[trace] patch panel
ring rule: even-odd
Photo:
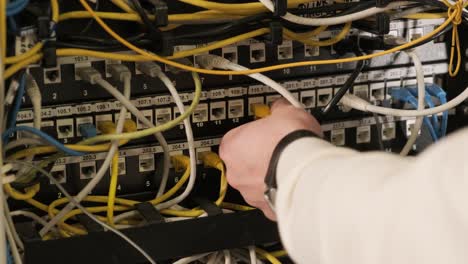
[[[119,175],[126,175],[127,173],[126,158],[124,157],[119,157],[118,162]]]
[[[85,116],[83,117],[77,117],[76,119],[76,123],[77,131],[76,133],[78,137],[82,137],[81,128],[83,125],[93,125],[93,117],[89,116]]]
[[[151,109],[146,109],[141,111],[144,116],[152,123],[154,124],[153,119],[153,110]],[[142,129],[148,128],[149,127],[144,124],[143,124],[138,118],[136,122],[137,124],[137,129],[141,130]]]
[[[319,89],[317,92],[317,106],[319,107],[323,107],[327,105],[330,101],[332,99],[333,93],[333,89],[331,88],[327,88],[323,89]]]
[[[293,59],[294,54],[293,51],[293,45],[292,41],[284,40],[282,44],[278,45],[277,50],[277,54],[278,60],[282,60]]]
[[[356,142],[357,144],[370,143],[371,141],[371,127],[369,126],[360,126],[356,128]]]
[[[266,53],[265,44],[263,43],[254,43],[250,45],[250,63],[265,62],[266,58]]]
[[[365,100],[368,100],[369,98],[369,86],[367,85],[355,85],[357,86],[353,86],[353,94]]]
[[[56,122],[56,127],[57,137],[60,139],[64,139],[73,138],[75,134],[74,131],[74,119],[70,118],[66,118],[68,119],[58,119]]]
[[[197,106],[192,115],[192,121],[195,123],[199,123],[208,122],[209,115],[208,112],[208,104],[204,103],[202,103]]]
[[[306,108],[314,108],[316,105],[316,90],[309,90],[305,91],[300,92],[301,102],[305,107]]]
[[[390,122],[388,123],[383,123],[382,126],[382,140],[386,141],[389,140],[395,139],[396,135],[396,129],[395,124],[394,122]]]
[[[229,100],[228,103],[228,118],[231,119],[240,118],[244,116],[244,101],[241,99],[237,99],[239,100]]]
[[[44,85],[45,84],[57,84],[62,82],[62,79],[60,67],[59,66],[57,67],[44,69],[43,74]]]
[[[344,146],[345,144],[345,138],[346,140],[345,133],[345,129],[336,129],[331,131],[331,143],[338,146]]]
[[[84,180],[85,179],[89,179],[93,178],[96,174],[96,161],[84,161],[86,162],[82,162],[78,165],[80,165],[80,179]]]
[[[386,96],[385,88],[385,84],[384,83],[380,83],[383,85],[371,85],[370,88],[370,99],[372,102],[381,101],[385,100]]]
[[[219,101],[217,102],[211,102],[210,105],[210,120],[213,121],[223,120],[226,119],[226,102],[224,101]]]
[[[67,180],[66,165],[57,165],[53,166],[50,172],[51,174],[54,178],[56,180],[60,183],[66,183]],[[50,184],[53,184],[51,181]]]
[[[154,171],[155,169],[155,163],[154,154],[143,154],[138,157],[139,171],[140,172],[145,172]]]
[[[223,57],[228,60],[232,62],[237,63],[238,61],[238,48],[235,46],[229,46],[221,49],[222,51],[222,57]]]
[[[172,114],[171,108],[157,108],[155,111],[155,119],[156,125],[161,125],[171,120]]]
[[[307,57],[316,57],[320,55],[320,48],[317,46],[304,45],[304,56]]]

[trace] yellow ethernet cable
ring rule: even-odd
[[[255,248],[256,253],[262,257],[268,260],[270,263],[275,264],[281,264],[281,262],[274,256],[268,252],[264,250],[259,248]]]
[[[314,46],[320,46],[318,47],[326,46],[330,46],[335,44],[344,39],[347,35],[350,32],[352,23],[348,21],[344,26],[342,30],[335,36],[329,39],[325,40],[313,40],[309,38],[304,38],[299,35],[298,34],[287,29],[283,29],[285,36],[293,40],[295,40],[307,45]]]
[[[30,187],[26,188],[25,189],[26,192],[24,193],[21,192],[16,190],[8,183],[6,184],[4,184],[4,189],[7,194],[11,197],[17,200],[27,200],[32,198],[39,192],[40,188],[40,183],[38,183]]]
[[[456,27],[458,22],[461,22],[462,10],[463,6],[461,1],[450,7],[448,13],[449,15],[446,21],[435,29],[430,33],[417,39],[394,48],[379,52],[356,57],[346,58],[331,60],[309,61],[290,63],[242,71],[220,71],[201,69],[189,66],[165,59],[159,56],[147,52],[135,46],[124,39],[115,32],[100,18],[96,14],[85,0],[80,0],[80,2],[83,6],[93,17],[102,28],[113,37],[125,46],[141,55],[146,56],[148,60],[153,60],[186,70],[200,73],[220,75],[246,75],[268,71],[276,70],[286,68],[315,65],[333,64],[340,63],[352,62],[360,60],[365,60],[388,54],[405,49],[429,39],[441,31],[451,23]]]
[[[128,13],[135,13],[134,11],[128,4],[121,0],[111,0],[112,3],[124,11]]]

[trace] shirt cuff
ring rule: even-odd
[[[330,148],[336,148],[335,146],[328,142],[320,138],[314,137],[305,137],[296,140],[292,142],[284,148],[279,158],[277,165],[276,173],[277,177],[276,179],[278,186],[282,186],[282,181],[286,180],[293,169],[303,165],[304,162],[310,162],[314,155],[315,156],[320,157],[320,153],[325,149]]]

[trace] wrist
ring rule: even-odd
[[[276,194],[278,186],[278,179],[277,174],[280,173],[279,168],[279,163],[283,156],[283,154],[291,144],[305,138],[319,139],[321,137],[309,130],[297,130],[288,134],[282,138],[275,148],[272,154],[267,172],[265,178],[266,191],[265,191],[264,195],[272,210],[274,211],[275,204],[276,200]]]

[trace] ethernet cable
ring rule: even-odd
[[[110,28],[89,5],[85,0],[80,0],[80,3],[102,28],[114,38],[124,45],[142,56],[123,55],[89,51],[89,50],[72,49],[64,50],[58,50],[56,55],[63,56],[67,54],[78,55],[82,55],[86,54],[89,56],[105,58],[110,58],[118,60],[128,60],[132,61],[139,60],[153,60],[164,63],[182,69],[199,73],[222,75],[244,75],[287,68],[304,66],[329,64],[351,62],[361,60],[365,60],[388,54],[411,47],[432,38],[448,26],[461,17],[461,12],[455,12],[461,7],[456,5],[449,8],[449,16],[444,22],[430,33],[422,37],[396,47],[387,50],[358,57],[336,59],[332,60],[310,61],[283,64],[243,71],[218,71],[201,69],[175,62],[147,52],[135,46],[124,39]],[[29,58],[27,62],[19,63],[10,67],[7,71],[5,75],[10,76],[23,67],[31,63],[40,59],[41,55],[37,54],[35,58]],[[130,135],[126,135],[122,137],[125,137]]]
[[[231,70],[238,71],[248,70],[248,68],[242,66],[234,63],[222,57],[214,55],[208,54],[204,54],[196,57],[197,61],[202,67],[210,69],[214,68],[227,69]],[[248,76],[264,84],[273,89],[281,95],[294,106],[298,108],[305,108],[286,88],[282,86],[278,83],[264,75],[263,74],[255,73]]]
[[[99,72],[92,68],[84,69],[85,72],[79,74],[84,74],[87,79],[92,83],[96,82],[100,86],[125,106],[127,110],[131,113],[146,126],[150,129],[155,129],[156,131],[158,127],[155,127],[153,123],[139,110],[135,106],[132,102],[120,93],[114,86],[110,85],[104,80]],[[151,134],[153,134],[161,146],[163,150],[164,154],[163,161],[163,177],[167,178],[169,173],[170,161],[169,147],[163,135],[158,130]],[[106,136],[111,136],[120,135],[123,133],[118,133],[110,135],[103,135]],[[82,143],[89,142],[93,138],[82,141]],[[137,132],[129,132],[132,133],[139,133]],[[113,65],[116,67],[119,65]],[[183,114],[180,115],[183,116]]]
[[[174,262],[173,264],[188,264],[198,260],[212,253],[202,253],[204,254],[199,254],[197,255],[184,258],[180,259],[179,260]]]
[[[38,85],[36,81],[32,75],[26,73],[25,78],[25,82],[26,92],[31,101],[31,103],[33,107],[33,127],[40,130],[41,129],[42,117],[41,113],[42,107],[42,96]]]
[[[433,137],[434,140],[440,136],[440,130],[441,130],[439,122],[437,115],[433,115],[431,116],[433,127],[431,134],[431,135],[435,135]],[[426,92],[425,101],[428,107],[431,108],[435,107],[435,105],[432,99],[431,94],[428,94],[428,88],[426,84]],[[410,87],[406,87],[406,89],[410,92],[413,97],[411,99],[412,101],[416,101],[416,97],[418,96],[416,88]],[[427,123],[426,119],[429,120],[427,119],[429,118],[425,118],[425,123]]]
[[[451,100],[444,104],[432,108],[421,110],[411,110],[397,109],[375,106],[364,100],[354,95],[350,94],[346,94],[341,101],[345,105],[360,111],[375,113],[383,115],[403,117],[410,117],[427,116],[437,114],[451,109],[468,99],[468,86],[463,92]]]
[[[4,211],[5,217],[5,221],[10,229],[12,234],[12,237],[15,243],[15,244],[20,251],[24,252],[24,244],[19,235],[17,231],[12,217],[11,214],[10,208],[7,200],[4,200],[5,208],[5,213]]]
[[[110,231],[120,237],[137,250],[152,264],[156,264],[153,258],[143,249],[132,240],[124,234],[118,230],[114,228],[99,220],[84,207],[72,196],[68,192],[52,175],[43,169],[34,165],[35,164],[20,162],[22,161],[15,161],[11,162],[31,167],[35,169],[45,176],[47,176],[52,183],[57,186],[57,187],[69,200],[72,203],[86,215],[105,229]]]
[[[255,246],[249,246],[248,249],[249,253],[250,261],[251,264],[256,264],[257,260],[257,258],[255,250]]]
[[[188,148],[189,152],[191,173],[190,179],[188,185],[182,194],[176,198],[160,205],[160,207],[166,207],[166,208],[178,203],[186,198],[189,194],[193,188],[195,181],[196,177],[197,165],[196,158],[195,145],[193,133],[189,116],[183,120],[183,122],[187,139]],[[181,115],[185,113],[185,108],[183,103],[177,90],[172,82],[162,70],[160,66],[155,63],[151,62],[145,62],[137,64],[137,68],[142,72],[147,75],[153,78],[159,78],[163,83],[169,91]],[[163,177],[161,181],[159,189],[157,193],[157,197],[163,194],[167,181],[168,177]]]
[[[171,157],[172,163],[176,171],[185,170],[184,174],[176,184],[169,190],[162,195],[157,197],[149,202],[155,205],[166,200],[177,192],[183,186],[190,176],[190,162],[188,157],[181,155],[176,155]],[[52,202],[49,206],[44,208],[36,202],[32,203],[35,206],[42,210],[48,211],[49,215],[53,218],[58,210],[54,208],[68,202],[67,198],[62,198]],[[115,202],[123,206],[115,207],[115,211],[127,210],[135,206],[140,201],[127,200],[129,199],[116,198]],[[84,234],[86,233],[66,225],[62,222],[82,212],[76,209],[67,214],[64,218],[61,219],[62,224],[65,228],[73,233],[80,234]],[[82,200],[84,201],[98,203],[107,203],[109,198],[105,196],[88,196]],[[115,217],[114,222],[118,223],[125,219],[136,215],[135,211],[129,211],[129,212],[121,214]],[[107,211],[107,207],[91,207],[87,209],[91,212],[96,213]]]
[[[15,240],[13,236],[12,231],[9,225],[5,225],[5,231],[8,243],[12,256],[12,258],[15,264],[22,264],[23,262],[21,257]],[[4,214],[3,216],[4,216],[2,220],[5,221],[6,221]]]
[[[282,17],[284,19],[290,22],[297,24],[311,26],[321,26],[326,25],[328,26],[341,24],[358,20],[366,18],[383,12],[409,4],[412,2],[404,1],[399,1],[395,2],[392,2],[385,7],[372,7],[363,11],[347,15],[340,16],[327,18],[312,18],[297,16],[288,12]],[[270,0],[259,0],[262,4],[272,12],[274,12],[275,8],[273,2]]]
[[[102,165],[96,174],[78,194],[75,199],[79,203],[93,190],[102,179],[109,168],[112,160],[118,149],[119,141],[115,140],[112,143]],[[124,82],[124,98],[130,98],[131,88],[131,73],[125,66],[121,65],[113,67],[109,67],[114,78],[120,81]],[[73,203],[69,203],[53,218],[49,221],[47,225],[42,228],[39,233],[42,237],[49,232],[53,226],[54,226],[70,211],[74,208]],[[92,84],[96,83],[101,86],[114,88],[112,85],[98,76],[92,75],[94,73],[89,69],[85,69],[80,72],[84,80],[89,80]],[[126,117],[127,109],[124,104],[122,105],[116,127],[116,133],[122,133]]]
[[[431,95],[437,97],[439,100],[441,104],[443,104],[447,103],[446,94],[446,92],[440,87],[434,84],[427,86],[427,88],[426,88]],[[441,137],[445,136],[447,131],[448,119],[448,111],[444,111],[442,117],[441,131],[440,132]]]
[[[399,97],[402,98],[401,101],[406,102],[410,104],[416,109],[418,104],[416,97],[415,97],[405,88],[401,88],[403,89],[393,90],[392,93],[392,97],[397,98]],[[433,140],[433,141],[437,141],[438,140],[438,136],[434,127],[428,117],[424,117],[423,120],[424,123],[428,129],[430,133]],[[433,117],[437,117],[434,114]]]
[[[421,60],[420,59],[415,50],[409,50],[405,52],[412,59],[415,69],[417,85],[418,94],[418,98],[417,109],[419,110],[423,110],[425,106],[425,95],[426,93],[424,79],[424,72]],[[411,131],[411,134],[403,148],[400,153],[401,156],[407,156],[417,139],[423,123],[423,117],[419,116],[421,117],[417,117],[414,125]]]
[[[344,25],[344,26],[342,30],[335,36],[329,39],[325,40],[315,40],[307,38],[302,37],[296,33],[289,30],[285,28],[283,28],[284,35],[289,38],[293,40],[295,40],[307,45],[320,47],[333,45],[343,40],[350,31],[352,24],[353,23],[349,22]]]
[[[16,95],[10,114],[7,126],[7,128],[11,128],[16,126],[17,115],[21,107],[23,97],[25,93],[26,81],[26,74],[23,74],[20,78],[18,89]]]
[[[259,248],[255,248],[256,253],[262,257],[266,259],[272,264],[281,264],[281,262],[275,257],[268,252],[264,250]]]
[[[40,137],[47,142],[59,150],[72,156],[81,156],[85,154],[86,153],[76,151],[69,148],[64,145],[60,142],[43,132],[32,127],[24,126],[16,126],[6,130],[6,131],[2,133],[2,137],[4,142],[7,142],[9,136],[15,133],[24,131],[29,132],[35,135]]]

